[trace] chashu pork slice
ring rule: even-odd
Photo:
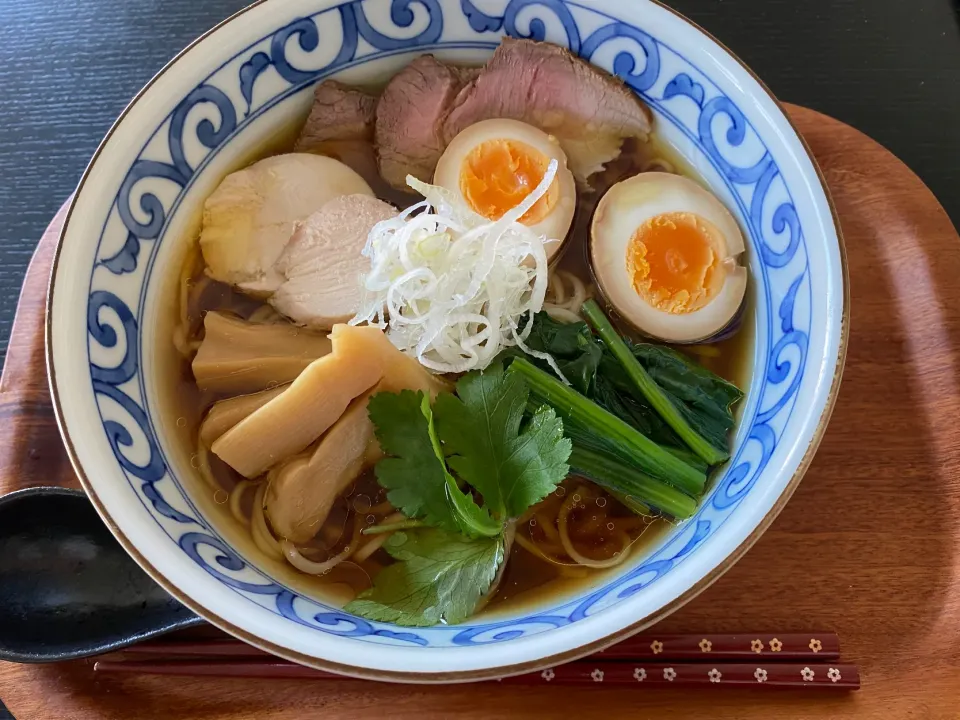
[[[299,153],[312,153],[335,158],[357,172],[379,197],[390,187],[380,177],[373,143],[376,107],[378,98],[362,90],[329,79],[316,84],[314,91],[314,101],[309,115],[295,143],[294,150]]]
[[[377,97],[359,89],[328,79],[317,84],[314,89],[314,101],[309,115],[295,143],[294,151],[327,154],[326,149],[336,149],[338,144],[362,140],[372,144],[374,129]]]
[[[283,279],[269,301],[275,309],[298,324],[313,328],[328,330],[338,323],[345,322],[355,315],[360,303],[360,275],[369,268],[369,260],[361,254],[370,231],[377,223],[395,216],[397,211],[389,204],[367,195],[357,194],[338,197],[330,201],[300,224],[274,267],[275,272]]]
[[[431,183],[436,165],[447,144],[443,136],[443,124],[457,94],[476,76],[477,70],[450,66],[430,55],[424,55],[416,58],[391,79],[382,93],[376,112],[375,137],[381,176],[395,188],[406,188],[406,178],[409,173],[423,182]]]
[[[588,178],[619,156],[623,142],[628,138],[646,140],[652,129],[651,111],[622,81],[572,54],[566,49],[550,43],[505,37],[481,72],[459,92],[443,122],[443,143],[448,143],[464,129],[482,120],[500,118],[519,120],[535,126],[557,138],[568,157],[570,168],[581,187],[589,187]]]

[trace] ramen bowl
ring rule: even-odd
[[[648,626],[694,597],[734,563],[770,524],[797,486],[824,431],[838,388],[844,356],[848,306],[842,245],[829,197],[811,155],[770,92],[724,47],[679,15],[654,2],[489,0],[263,0],[229,19],[183,51],[142,90],[110,131],[81,180],[58,246],[48,304],[47,349],[51,388],[64,440],[81,481],[101,516],[129,553],[172,595],[222,629],[270,652],[315,667],[365,678],[415,682],[451,682],[504,676],[556,664],[591,652]],[[183,238],[195,232],[203,201],[221,179],[306,115],[315,82],[329,76],[351,83],[380,83],[416,55],[430,52],[445,60],[474,64],[490,55],[503,34],[553,41],[622,78],[653,110],[659,137],[685,159],[732,211],[747,238],[754,310],[746,320],[754,337],[751,376],[727,465],[719,471],[695,516],[669,530],[622,567],[568,596],[552,596],[520,610],[478,616],[462,624],[410,629],[357,618],[302,592],[231,538],[209,514],[194,470],[159,412],[165,401],[157,343],[167,305],[165,289],[179,272]]]

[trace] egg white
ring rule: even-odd
[[[590,242],[590,258],[593,271],[602,294],[624,319],[643,333],[665,341],[683,343],[707,339],[724,329],[735,316],[743,302],[747,283],[747,270],[736,261],[746,247],[740,228],[730,213],[715,196],[690,179],[667,173],[650,172],[640,174],[614,185],[603,197],[593,218]],[[626,258],[630,241],[639,227],[652,218],[665,213],[689,213],[699,216],[716,227],[723,239],[721,258],[727,271],[721,291],[701,309],[685,314],[668,313],[651,306],[634,289]]]
[[[567,166],[567,158],[557,139],[538,129],[520,121],[505,119],[492,119],[479,122],[464,129],[451,141],[438,162],[434,177],[434,183],[454,193],[465,205],[470,206],[460,190],[460,179],[461,169],[467,157],[474,148],[489,140],[510,140],[523,143],[539,151],[550,160],[557,159],[558,167],[556,178],[559,191],[556,204],[541,221],[527,227],[546,238],[545,249],[548,260],[558,254],[570,229],[576,207],[576,190],[573,176]]]

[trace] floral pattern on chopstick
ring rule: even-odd
[[[769,655],[779,661],[835,661],[840,658],[839,640],[834,633],[801,634],[754,635],[719,634],[711,635],[641,635],[624,641],[598,654],[604,659],[643,660],[698,660],[708,653],[713,660],[741,660],[750,662],[758,656]]]
[[[601,664],[579,661],[529,674],[503,678],[502,683],[526,685],[544,683],[561,686],[576,685],[638,685],[665,686],[669,685],[715,687],[760,686],[764,688],[803,687],[818,687],[824,689],[855,689],[859,687],[859,675],[854,665],[824,665],[774,662],[759,666],[755,663],[727,663],[703,664],[691,662],[682,664],[648,663],[642,665],[614,661]]]

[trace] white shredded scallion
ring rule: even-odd
[[[545,360],[562,377],[553,357],[525,346],[533,324],[528,319],[543,308],[548,282],[548,266],[544,244],[551,242],[518,221],[549,189],[559,166],[553,159],[538,186],[522,202],[494,222],[470,210],[448,190],[407,177],[407,183],[426,199],[372,228],[362,254],[370,260],[370,269],[361,279],[361,306],[351,324],[369,323],[384,329],[391,342],[402,351],[415,357],[426,367],[438,373],[459,373],[487,367],[504,347],[517,346],[532,356]]]

